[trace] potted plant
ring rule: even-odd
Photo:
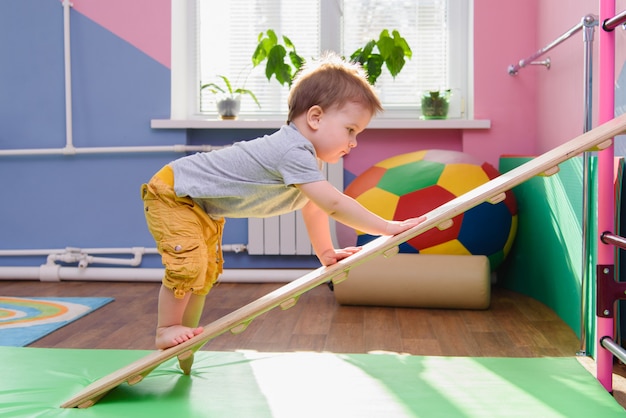
[[[421,98],[422,119],[446,119],[448,114],[449,102],[451,92],[450,88],[445,90],[432,90],[424,92]]]
[[[393,30],[390,34],[386,28],[380,34],[377,40],[371,40],[350,55],[350,59],[361,64],[368,74],[368,80],[370,84],[374,85],[381,74],[384,64],[394,79],[400,73],[407,59],[411,58],[412,52],[406,40],[401,36],[397,30]],[[303,58],[297,54],[294,44],[288,37],[282,36],[283,45],[279,42],[279,38],[273,30],[269,29],[259,34],[258,43],[252,57],[254,68],[266,60],[265,74],[269,81],[273,75],[282,85],[291,85],[293,78],[304,62]]]
[[[206,89],[217,96],[216,105],[220,118],[224,120],[232,120],[236,119],[240,111],[241,97],[242,94],[247,94],[253,99],[260,109],[261,106],[257,98],[251,90],[243,88],[238,88],[234,89],[229,79],[223,75],[218,76],[223,82],[223,87],[215,83],[208,83],[201,86],[200,91]]]

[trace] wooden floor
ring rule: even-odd
[[[212,351],[253,350],[268,352],[303,351],[326,351],[338,353],[366,353],[374,351],[385,351],[418,355],[518,357],[575,356],[581,344],[572,330],[547,306],[531,298],[503,289],[493,288],[491,307],[486,311],[340,306],[327,286],[320,286],[301,296],[299,302],[286,312],[277,308],[255,319],[244,333],[236,335],[224,334],[208,342],[203,349]],[[29,281],[2,281],[0,287],[2,296],[36,297],[41,296],[93,296],[114,297],[115,301],[33,343],[30,347],[98,349],[153,349],[159,283],[64,282],[56,283]],[[278,288],[281,284],[243,284],[221,283],[209,294],[201,324],[207,324]],[[614,373],[614,397],[626,408],[626,384],[624,367],[619,364]],[[581,357],[581,363],[593,373],[593,360]]]

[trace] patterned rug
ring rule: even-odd
[[[48,297],[44,298],[36,297],[31,298],[9,297],[0,297],[0,346],[9,346],[18,347],[25,346],[111,302],[114,298],[88,297]]]

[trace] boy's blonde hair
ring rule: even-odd
[[[382,111],[382,106],[372,86],[368,83],[366,73],[359,64],[346,61],[334,53],[326,53],[319,60],[306,63],[298,73],[292,85],[288,99],[288,106],[289,110],[287,124],[313,106],[318,105],[325,111],[334,106],[341,107],[349,102],[359,103],[369,109],[373,116]]]

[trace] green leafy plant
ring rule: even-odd
[[[258,44],[253,54],[252,59],[253,66],[255,67],[267,60],[265,72],[267,79],[270,80],[273,75],[279,83],[284,86],[286,84],[290,86],[295,75],[304,62],[304,58],[297,54],[294,43],[288,37],[282,36],[282,45],[274,30],[269,29],[265,32],[261,32],[258,37]]]
[[[406,58],[410,59],[412,56],[412,52],[406,40],[401,36],[397,30],[393,30],[390,37],[389,31],[385,29],[380,32],[378,40],[371,40],[364,46],[356,50],[350,57],[351,61],[360,63],[367,72],[369,84],[375,85],[378,78],[382,73],[383,65],[384,64],[394,79],[397,76],[405,65]]]
[[[260,109],[261,106],[255,94],[251,90],[243,88],[233,88],[233,87],[230,81],[227,77],[223,75],[217,76],[222,79],[223,83],[223,87],[215,83],[208,83],[201,86],[200,89],[201,91],[205,89],[216,95],[220,96],[220,95],[234,99],[238,95],[246,94],[250,96],[255,102]]]
[[[412,52],[405,38],[401,36],[397,30],[390,32],[386,29],[381,31],[377,40],[373,39],[350,55],[350,59],[361,64],[368,74],[368,80],[370,84],[374,85],[381,74],[382,74],[383,64],[394,78],[398,75],[404,66],[407,59],[412,58]],[[269,29],[265,32],[260,32],[258,39],[258,44],[252,56],[252,61],[254,68],[266,60],[265,72],[267,79],[271,80],[273,75],[282,86],[286,84],[290,86],[295,75],[305,61],[297,52],[293,43],[287,36],[282,36],[282,44],[274,30]]]

